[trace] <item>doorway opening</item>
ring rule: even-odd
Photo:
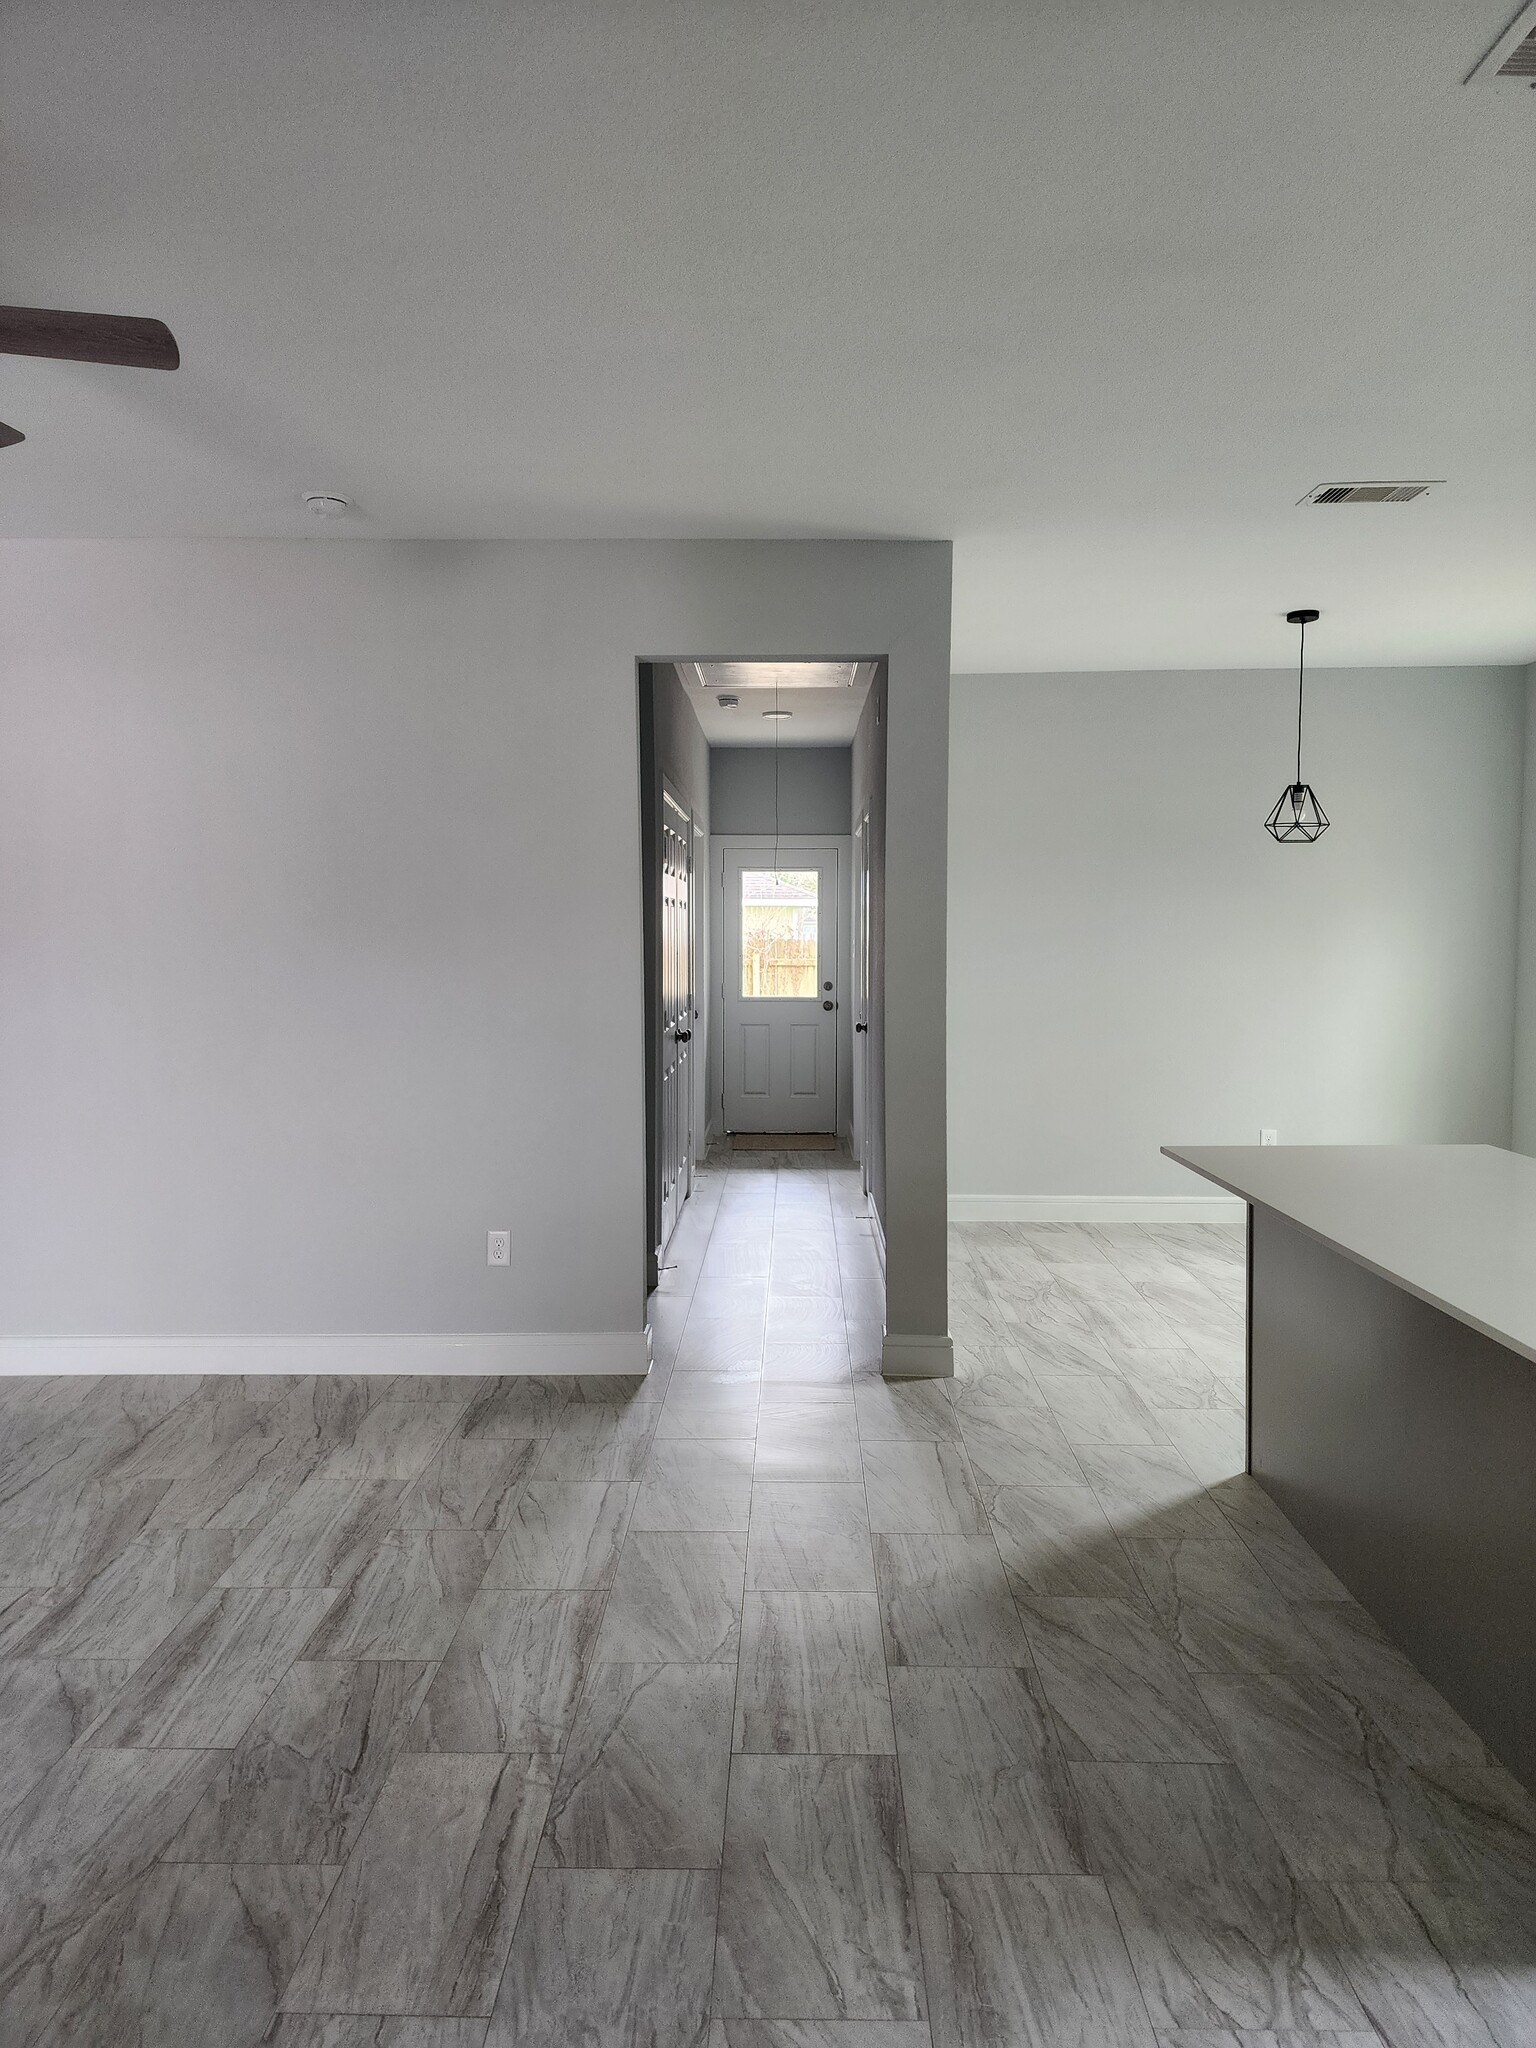
[[[878,935],[883,888],[885,664],[869,658],[813,661],[648,660],[638,664],[646,1030],[646,1281],[654,1290],[710,1150],[840,1152],[858,1171],[876,1242],[883,1246],[877,1164],[883,1154],[883,987]]]

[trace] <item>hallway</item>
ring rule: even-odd
[[[1241,1476],[1241,1242],[1233,1231],[986,1224],[952,1231],[955,1382],[882,1382],[880,1273],[856,1174],[841,1157],[730,1154],[702,1170],[653,1301],[656,1365],[647,1381],[121,1380],[0,1382],[0,1911],[0,2034],[9,2042],[188,2048],[928,2048],[1524,2048],[1536,2034],[1536,1807],[1381,1635],[1252,1483]]]

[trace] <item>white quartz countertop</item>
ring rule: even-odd
[[[1165,1155],[1246,1201],[1271,1209],[1322,1242],[1536,1363],[1536,1158],[1486,1145],[1387,1147],[1163,1147]]]

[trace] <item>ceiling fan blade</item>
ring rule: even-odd
[[[0,353],[173,371],[181,363],[177,341],[163,322],[150,318],[7,306],[0,306]]]
[[[24,441],[26,437],[22,432],[0,421],[0,449],[18,444]]]

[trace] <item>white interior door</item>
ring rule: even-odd
[[[661,815],[660,875],[661,1025],[659,1037],[661,1181],[660,1245],[665,1249],[691,1188],[693,1073],[691,1050],[695,1016],[693,977],[692,858],[693,834],[691,818],[669,787],[664,787]]]
[[[831,846],[780,845],[776,858],[772,847],[724,849],[722,858],[723,1104],[726,1129],[741,1132],[828,1133],[836,1130],[837,1005],[840,998],[838,849]]]
[[[869,815],[866,809],[856,825],[853,843],[853,947],[854,953],[852,999],[854,1007],[853,1046],[853,1121],[854,1143],[861,1166],[863,1192],[869,1194],[869,1149],[865,1138],[869,1099],[868,1074],[868,1030],[870,987],[870,906]]]

